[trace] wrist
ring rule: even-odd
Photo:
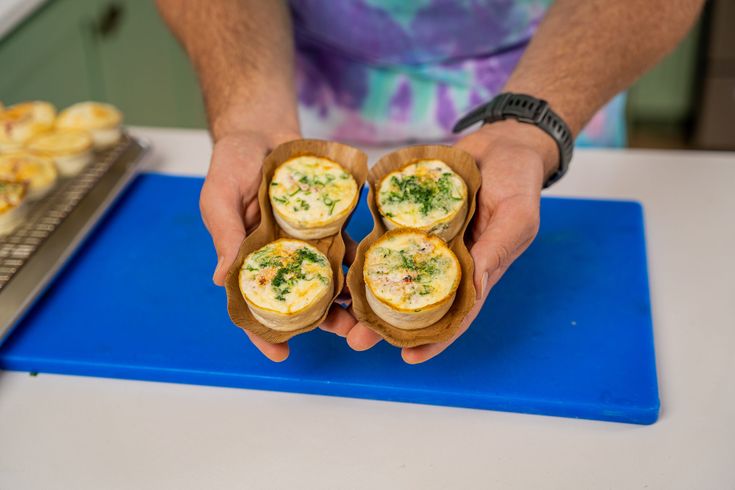
[[[560,155],[556,141],[542,129],[533,125],[519,122],[513,119],[508,119],[485,124],[477,131],[490,145],[502,142],[520,146],[535,152],[543,163],[543,169],[544,181],[558,170],[560,162]]]
[[[300,137],[300,128],[297,109],[297,104],[293,90],[278,89],[274,86],[267,88],[258,88],[253,84],[248,92],[242,89],[232,89],[229,95],[223,99],[217,107],[212,107],[208,104],[211,134],[215,142],[231,134],[240,133],[251,133],[269,135],[289,135],[291,140]]]
[[[210,122],[212,136],[215,143],[220,140],[229,136],[244,133],[262,135],[270,142],[275,143],[299,138],[301,133],[296,115],[289,117],[286,113],[277,111],[257,110],[253,105],[233,105]],[[280,113],[283,117],[279,118],[272,115]]]

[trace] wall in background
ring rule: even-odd
[[[158,15],[153,1],[57,0],[49,2],[0,42],[0,66],[13,67],[0,77],[0,100],[7,104],[41,97],[61,107],[81,100],[92,99],[111,102],[123,110],[128,124],[189,127],[205,127],[206,123],[202,102],[194,73],[185,55]]]
[[[698,60],[702,26],[701,21],[686,37],[675,50],[650,71],[642,76],[629,90],[628,107],[629,120],[633,123],[648,124],[683,124],[692,118],[697,77]]]

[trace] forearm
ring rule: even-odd
[[[169,26],[186,50],[198,75],[206,106],[211,130],[215,140],[234,132],[258,130],[289,134],[299,132],[293,73],[294,60],[291,21],[286,2],[278,0],[216,0],[157,0],[158,8]]]
[[[576,136],[600,107],[616,94],[629,86],[645,71],[671,51],[692,26],[703,4],[702,0],[557,0],[550,8],[527,49],[505,87],[506,91],[527,93],[547,100],[553,109],[561,115]]]

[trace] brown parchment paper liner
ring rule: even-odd
[[[390,344],[400,347],[412,347],[429,343],[448,341],[457,331],[463,319],[473,306],[476,299],[476,292],[473,281],[474,265],[473,260],[464,242],[464,234],[475,212],[476,198],[481,182],[480,172],[473,157],[461,150],[452,147],[439,145],[424,145],[404,148],[383,156],[370,170],[368,177],[369,190],[368,203],[374,222],[374,229],[358,246],[355,260],[348,271],[347,282],[352,298],[352,308],[357,319],[379,334]],[[365,294],[363,271],[365,253],[370,246],[387,231],[377,208],[376,197],[376,186],[384,176],[414,161],[427,159],[437,159],[443,161],[465,180],[468,190],[468,212],[460,231],[448,244],[459,260],[462,275],[455,300],[447,313],[437,322],[425,328],[414,330],[404,330],[393,326],[380,319],[369,306]]]
[[[247,331],[255,334],[272,343],[282,343],[296,335],[315,329],[326,317],[328,309],[317,322],[293,331],[276,331],[259,323],[251,314],[239,288],[239,272],[246,256],[254,251],[279,238],[293,238],[281,229],[274,218],[268,194],[268,188],[274,172],[279,165],[292,158],[304,155],[312,155],[327,158],[338,163],[351,173],[358,186],[358,196],[367,176],[367,154],[357,149],[340,143],[318,140],[293,140],[278,146],[264,159],[262,170],[262,179],[258,196],[260,211],[260,224],[241,244],[237,258],[229,268],[225,282],[228,304],[228,312],[233,323]],[[328,257],[332,270],[334,281],[333,302],[343,287],[344,281],[342,266],[345,250],[345,244],[341,233],[316,240],[303,240],[317,248]]]

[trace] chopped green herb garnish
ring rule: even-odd
[[[329,210],[329,215],[332,215],[336,204],[339,200],[340,199],[333,199],[326,195],[322,197],[322,200]]]
[[[279,301],[285,301],[286,297],[291,291],[294,285],[301,280],[308,279],[302,269],[304,262],[310,262],[320,264],[325,264],[325,259],[317,253],[305,247],[301,247],[289,259],[285,264],[279,261],[277,270],[271,282],[271,286],[276,293],[275,299]],[[319,280],[323,282],[327,279],[319,276]]]
[[[448,212],[450,208],[449,202],[463,199],[454,195],[454,186],[452,180],[453,174],[445,171],[439,179],[421,178],[415,175],[401,176],[391,176],[389,188],[381,194],[382,201],[391,204],[410,203],[418,206],[420,213],[425,216],[435,209],[443,209]]]

